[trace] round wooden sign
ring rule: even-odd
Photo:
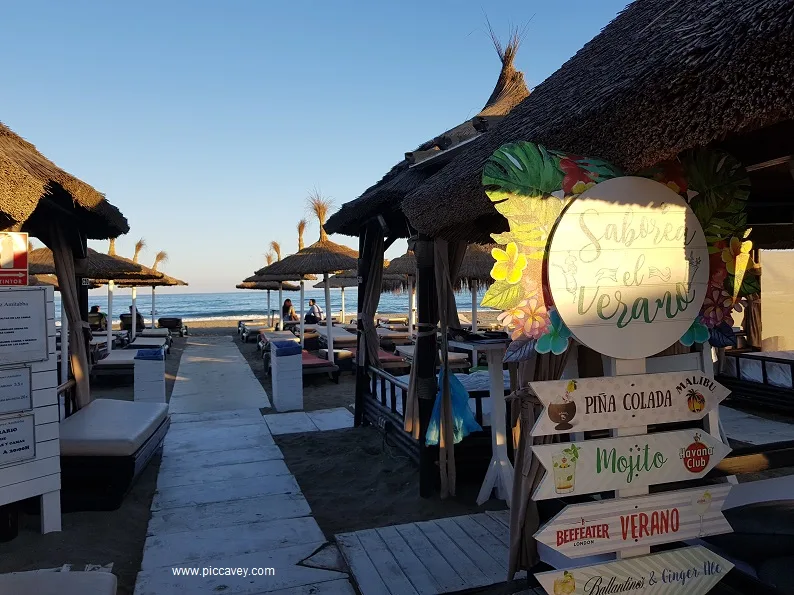
[[[580,342],[602,354],[623,359],[636,359],[651,356],[674,344],[689,328],[699,313],[707,289],[709,274],[709,257],[704,234],[699,222],[685,200],[664,185],[649,179],[634,177],[619,177],[599,183],[575,199],[563,214],[549,244],[548,263],[549,289],[561,318]]]

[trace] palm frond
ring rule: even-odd
[[[265,259],[266,263],[268,266],[273,263],[274,259],[274,255],[272,251],[268,251],[265,255]]]
[[[270,246],[271,249],[275,254],[277,262],[281,260],[281,249],[280,244],[276,241],[271,241]]]
[[[305,218],[299,221],[297,225],[298,237],[298,251],[303,250],[304,246],[304,236],[305,230],[307,226],[307,222]]]
[[[108,255],[115,256],[116,254],[116,238],[112,238],[109,240]]]
[[[159,251],[155,257],[154,263],[152,267],[153,270],[157,271],[159,264],[166,262],[169,258],[167,252],[163,251]]]
[[[317,218],[320,225],[320,240],[323,241],[327,240],[327,234],[324,229],[324,225],[327,219],[328,214],[333,207],[333,203],[331,199],[323,196],[321,192],[317,189],[313,189],[309,194],[307,199],[309,209]]]
[[[139,260],[140,253],[146,246],[146,241],[142,238],[136,241],[134,254],[133,258],[133,262],[137,264]]]

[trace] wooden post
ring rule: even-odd
[[[365,423],[364,414],[364,402],[365,394],[368,390],[368,357],[366,353],[362,352],[361,337],[363,331],[362,310],[370,266],[372,261],[372,248],[367,244],[375,230],[370,226],[359,228],[359,253],[357,273],[358,277],[357,308],[357,355],[359,359],[356,363],[356,381],[354,426],[358,427]]]
[[[60,349],[61,358],[60,363],[61,365],[59,382],[62,384],[68,381],[69,375],[69,326],[67,314],[62,302],[61,307],[61,351]]]
[[[414,280],[413,275],[408,275],[407,278],[408,302],[408,320],[409,336],[412,340],[414,336],[415,315],[414,317],[414,303],[415,305],[414,296]]]
[[[473,280],[470,280],[472,304],[471,320],[472,324],[471,333],[478,333],[477,306],[477,287]],[[472,367],[474,368],[478,366],[478,354],[477,350],[472,350]],[[490,368],[490,361],[489,363],[489,370]]]
[[[421,235],[416,242],[415,253],[417,260],[417,304],[418,330],[414,357],[412,365],[417,366],[417,392],[419,404],[420,480],[420,497],[430,497],[434,491],[436,480],[438,474],[435,460],[425,443],[427,430],[437,392],[436,365],[438,354],[436,335],[432,330],[438,324],[438,306],[435,282],[434,261],[434,247],[432,239]]]

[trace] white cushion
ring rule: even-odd
[[[68,456],[128,456],[134,454],[162,423],[168,412],[168,405],[164,403],[125,401],[110,399],[96,399],[60,423],[60,440],[61,454]]]
[[[342,349],[334,349],[334,355],[336,359],[340,360],[351,359],[353,355],[350,351]],[[318,356],[327,360],[328,352],[327,348],[322,348],[318,350]]]
[[[56,595],[116,595],[117,587],[117,580],[114,574],[106,572],[81,572],[30,571],[6,574],[0,574],[0,593],[17,594]]]
[[[148,328],[150,329],[145,329],[141,332],[141,336],[146,337],[170,337],[170,330],[166,328],[162,328],[154,329]]]

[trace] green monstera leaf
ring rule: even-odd
[[[560,189],[564,175],[559,166],[559,157],[548,151],[543,147],[529,142],[518,142],[504,145],[492,154],[484,166],[482,180],[486,193],[492,201],[498,202],[515,195],[527,197],[538,197],[550,194]]]
[[[704,230],[708,242],[728,239],[746,226],[746,210],[750,189],[750,182],[746,171],[739,161],[726,153],[701,149],[696,149],[682,153],[681,160],[687,177],[689,190],[698,193],[692,199],[690,204]]]

